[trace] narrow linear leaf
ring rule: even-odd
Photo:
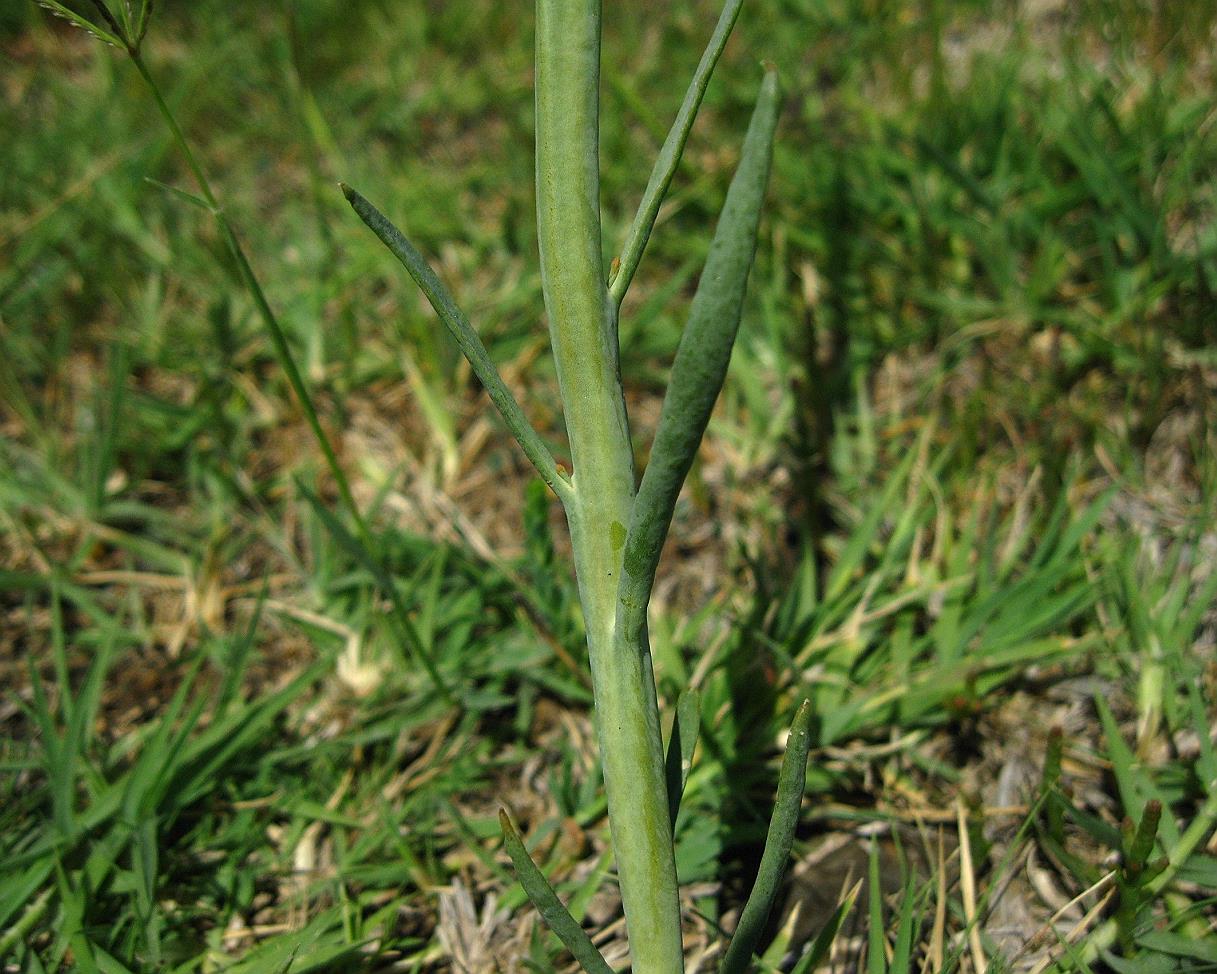
[[[102,974],[134,974],[134,972],[94,943],[92,946],[98,971]]]
[[[41,921],[47,910],[55,891],[53,887],[47,886],[35,898],[22,900],[23,904],[29,902],[22,915],[17,922],[0,934],[0,956],[8,956],[16,945],[25,942],[31,931]],[[38,883],[29,889],[28,894],[32,898],[33,891],[41,885],[41,876]],[[7,923],[8,915],[7,909],[0,923]]]
[[[1184,683],[1192,728],[1197,736],[1200,754],[1196,762],[1196,768],[1202,781],[1209,783],[1217,782],[1217,750],[1207,733],[1209,722],[1199,681],[1188,680]],[[1189,627],[1186,631],[1189,641],[1195,627]],[[1214,604],[1211,597],[1205,604],[1210,605]],[[1217,573],[1212,577],[1217,578]]]
[[[240,242],[235,229],[224,213],[201,165],[185,136],[173,112],[139,51],[139,37],[134,44],[125,44],[129,58],[146,84],[179,150],[196,180],[203,200],[214,216],[226,245],[237,267],[238,275],[254,303],[275,355],[298,401],[338,489],[341,500],[355,524],[360,539],[371,548],[370,533],[353,495],[347,478],[328,435],[322,427],[312,396],[296,363],[285,333]],[[141,13],[140,36],[147,26],[153,0],[149,0]],[[451,696],[441,683],[436,687],[447,700]]]
[[[610,294],[616,305],[620,305],[636,271],[654,226],[658,212],[680,162],[687,141],[712,75],[740,12],[743,0],[727,0],[720,14],[717,24],[697,67],[672,126],[668,133],[657,157],[621,253],[617,271],[610,282]]]
[[[1121,801],[1126,811],[1145,806],[1150,799],[1156,799],[1163,808],[1169,808],[1169,802],[1123,739],[1111,709],[1105,698],[1096,694],[1094,701],[1097,712],[1107,740],[1110,759]],[[1163,849],[1172,850],[1180,840],[1179,827],[1173,815],[1168,814],[1160,817],[1159,824]]]
[[[556,893],[535,864],[511,823],[505,811],[500,810],[500,821],[506,849],[513,863],[520,883],[548,926],[559,938],[587,974],[613,974],[612,969],[580,925],[561,902]]]
[[[85,754],[92,742],[95,720],[100,706],[103,687],[115,654],[115,647],[117,640],[117,628],[111,627],[105,634],[105,638],[89,666],[79,695],[75,701],[68,724],[66,742],[72,752],[78,755]]]
[[[1211,941],[1200,942],[1182,934],[1166,931],[1152,931],[1137,938],[1137,944],[1142,947],[1169,955],[1196,960],[1208,965],[1217,963],[1217,942]]]
[[[133,7],[133,0],[118,0],[116,5],[117,15],[111,14],[117,27],[121,30],[122,36],[133,39],[137,26],[137,14]],[[106,7],[104,0],[94,0],[95,6]]]
[[[515,398],[503,381],[480,338],[454,300],[425,259],[396,226],[363,196],[345,184],[339,185],[354,210],[407,270],[455,341],[523,451],[546,483],[563,500],[570,496],[569,482],[561,475],[551,454],[524,414]]]
[[[187,742],[180,734],[171,756],[172,778],[163,772],[167,786],[158,802],[168,801],[170,810],[183,808],[214,790],[223,781],[229,764],[238,755],[254,748],[269,735],[275,722],[292,703],[327,671],[329,664],[323,659],[306,668],[281,689],[261,697],[252,705],[224,721],[215,723]],[[198,714],[192,713],[189,719],[196,722]]]
[[[176,761],[202,712],[196,705],[187,709],[197,677],[202,668],[204,657],[200,655],[188,667],[152,733],[142,747],[122,790],[121,801],[121,816],[124,821],[131,821],[154,814],[168,788],[170,782],[178,767]]]
[[[126,35],[124,31],[123,27],[111,12],[105,0],[92,0],[92,5],[111,30],[117,35],[125,39]]]
[[[34,662],[31,658],[28,662],[33,701],[26,710],[35,720],[42,734],[44,769],[47,775],[52,807],[52,818],[60,840],[69,841],[75,838],[76,824],[74,809],[74,791],[77,756],[66,733],[61,735],[52,714],[42,679]]]
[[[681,487],[693,462],[726,373],[739,324],[746,285],[755,252],[757,230],[769,172],[780,99],[776,70],[767,69],[744,143],[740,163],[732,180],[675,358],[651,455],[634,505],[624,553],[624,570],[619,609],[625,633],[634,631],[643,623],[658,560]]]
[[[79,884],[79,873],[73,873],[71,878],[57,857],[55,863],[56,883],[61,912],[58,923],[57,937],[60,944],[67,944],[72,950],[75,969],[83,974],[98,974],[98,969],[90,941],[85,930],[84,918],[87,910],[85,895]]]
[[[908,974],[912,969],[912,951],[914,934],[918,931],[921,921],[921,915],[915,910],[917,895],[916,885],[910,877],[906,882],[898,918],[898,923],[892,958],[889,968],[892,974]]]
[[[132,831],[132,870],[135,888],[135,911],[143,927],[149,966],[161,967],[161,949],[157,914],[158,906],[156,898],[158,867],[158,824],[155,817],[147,817],[135,825]]]
[[[135,44],[137,48],[141,45],[147,31],[151,16],[153,4],[153,0],[141,0],[140,10],[135,35]]]
[[[756,879],[720,968],[720,974],[743,974],[747,970],[777,895],[792,846],[805,784],[807,758],[809,753],[811,708],[810,701],[804,700],[793,721],[780,774],[776,801]]]
[[[1217,781],[1207,782],[1208,795],[1177,842],[1172,844],[1169,851],[1168,867],[1148,882],[1147,889],[1154,893],[1158,893],[1167,888],[1174,880],[1179,870],[1186,866],[1196,849],[1210,836],[1212,828],[1217,821]]]
[[[214,213],[214,209],[205,199],[198,195],[174,186],[167,184],[152,177],[145,176],[144,181],[190,204],[210,213]]]
[[[489,872],[497,877],[505,887],[511,883],[511,873],[500,864],[493,852],[483,845],[482,838],[467,818],[448,797],[444,796],[439,799],[438,804],[454,827],[457,835],[465,849],[481,862]]]
[[[691,768],[692,758],[699,734],[700,696],[697,691],[690,688],[681,692],[677,701],[676,715],[668,745],[665,762],[670,818],[674,830],[682,796]]]

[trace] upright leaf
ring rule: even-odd
[[[743,0],[727,0],[722,10],[714,31],[701,58],[672,126],[659,152],[622,251],[618,267],[610,282],[610,293],[616,305],[620,305],[631,282],[648,241],[660,207],[677,168],[712,74],[736,22]]]
[[[806,767],[810,744],[811,701],[803,701],[793,721],[779,778],[777,797],[756,879],[720,968],[720,974],[745,974],[778,892],[792,846],[805,784]]]
[[[624,631],[631,632],[643,622],[655,572],[679,491],[691,466],[725,376],[740,320],[746,285],[755,252],[757,230],[769,172],[780,99],[776,69],[767,68],[739,162],[728,193],[677,352],[649,462],[634,505],[624,552],[624,575],[620,591],[620,610]]]

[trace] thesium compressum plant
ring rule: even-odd
[[[543,291],[573,470],[561,469],[499,374],[477,333],[425,259],[386,217],[350,186],[342,189],[358,214],[404,265],[458,345],[523,451],[566,510],[586,630],[611,834],[634,974],[672,974],[683,970],[680,903],[673,843],[674,824],[697,736],[698,700],[693,690],[680,696],[665,754],[647,627],[647,610],[661,553],[677,500],[722,386],[740,320],[768,178],[781,98],[775,68],[765,66],[756,105],[680,341],[648,462],[638,479],[619,369],[618,317],[716,64],[738,16],[743,0],[727,1],[658,157],[620,251],[607,260],[602,248],[599,173],[599,75],[601,12],[599,0],[538,0],[536,8],[536,201]],[[370,572],[392,607],[391,620],[398,635],[446,700],[457,702],[416,633],[320,421],[282,328],[213,189],[140,53],[153,4],[91,0],[89,17],[56,0],[40,0],[44,6],[129,56],[152,95],[198,186],[199,194],[172,191],[211,214],[339,490],[338,496],[354,528],[353,535],[300,483],[299,487],[330,529]],[[809,745],[810,705],[804,702],[794,719],[758,875],[722,957],[720,971],[739,974],[749,969],[777,893],[798,819]],[[503,812],[503,838],[522,885],[544,919],[587,972],[611,971],[591,939],[560,901]]]
[[[453,336],[519,444],[566,510],[587,636],[612,839],[635,974],[673,974],[683,969],[681,917],[673,842],[673,821],[695,732],[696,703],[685,703],[666,760],[647,630],[647,609],[661,552],[677,500],[723,383],[740,319],[768,177],[780,101],[777,71],[766,66],[750,125],[679,345],[648,464],[638,481],[619,368],[618,315],[710,78],[742,3],[727,3],[649,180],[621,253],[609,262],[602,250],[599,173],[599,72],[601,20],[600,0],[539,0],[536,6],[536,201],[543,292],[573,465],[569,474],[560,469],[493,366],[476,332],[422,256],[379,210],[349,186],[343,190],[357,213],[400,260]],[[769,913],[791,845],[803,788],[808,746],[809,707],[804,703],[795,719],[759,875],[722,962],[724,973],[747,970]],[[609,966],[539,872],[504,813],[502,829],[521,882],[549,925],[588,972],[608,972]]]
[[[874,974],[1200,974],[1217,970],[1217,560],[1217,358],[1212,354],[1217,255],[1212,69],[1217,3],[1077,4],[841,0],[750,5],[747,43],[725,51],[741,2],[605,3],[599,105],[595,6],[541,4],[540,37],[528,2],[41,0],[0,3],[0,616],[0,959],[12,972],[296,974],[350,971],[827,971],[844,965]],[[807,764],[804,708],[780,773],[782,734],[806,694],[823,760]],[[583,599],[552,532],[561,507],[569,517]],[[342,178],[377,202],[410,242],[352,192],[367,227],[337,188]],[[789,98],[753,63],[751,51],[780,63]],[[527,213],[540,201],[542,277]],[[717,212],[741,162],[706,273]],[[512,446],[487,456],[510,428],[538,474]],[[540,118],[530,129],[536,52]]]

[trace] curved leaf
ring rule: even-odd
[[[504,810],[500,810],[499,816],[506,849],[513,862],[520,883],[548,926],[558,937],[588,974],[613,974],[612,970],[584,930],[562,903],[531,857]]]
[[[349,203],[364,222],[381,240],[407,270],[459,347],[510,431],[545,482],[564,500],[569,494],[569,484],[559,471],[551,454],[524,414],[516,399],[504,383],[480,338],[426,260],[393,223],[362,195],[344,183],[340,187]]]

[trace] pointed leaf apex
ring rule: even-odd
[[[761,87],[763,93],[777,97],[781,95],[782,91],[782,85],[780,73],[776,64],[768,60],[761,62],[764,73]]]

